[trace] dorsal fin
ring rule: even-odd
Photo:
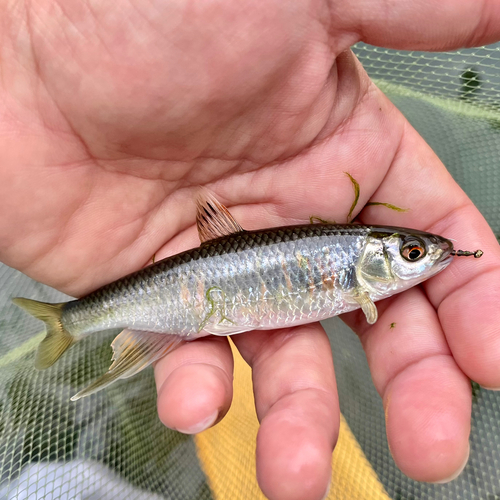
[[[202,189],[197,198],[197,227],[201,243],[217,238],[244,231],[240,224],[235,220],[226,207],[219,202],[212,193],[205,189]]]

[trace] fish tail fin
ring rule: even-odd
[[[45,337],[39,345],[35,359],[35,368],[42,370],[52,366],[59,358],[75,341],[74,337],[68,332],[64,328],[61,321],[62,310],[65,303],[58,303],[54,304],[41,302],[24,298],[15,298],[11,301],[37,319],[41,320],[45,323],[47,332]]]

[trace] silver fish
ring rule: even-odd
[[[446,238],[417,230],[382,226],[315,224],[245,231],[224,206],[206,191],[197,201],[197,222],[202,246],[165,259],[107,285],[80,299],[58,304],[49,304],[16,297],[13,302],[46,323],[47,334],[37,350],[35,365],[39,370],[49,367],[75,342],[86,335],[113,328],[125,329],[113,340],[113,362],[106,374],[70,399],[75,400],[104,388],[116,380],[131,377],[181,344],[210,334],[226,336],[257,329],[272,329],[314,322],[360,308],[371,325],[377,321],[377,309],[374,302],[405,290],[431,277],[449,265],[454,255],[472,253],[453,250],[453,243]]]

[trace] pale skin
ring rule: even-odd
[[[361,184],[361,196],[354,214],[365,223],[402,225],[431,231],[457,240],[459,248],[485,251],[482,259],[460,258],[428,283],[379,304],[379,321],[370,327],[359,313],[344,318],[360,336],[386,413],[388,441],[397,464],[406,475],[421,481],[447,481],[462,469],[468,454],[472,379],[488,388],[500,388],[500,250],[488,225],[433,152],[370,80],[347,48],[358,41],[399,49],[440,50],[490,43],[500,39],[500,0],[450,0],[329,2],[325,0],[298,1],[178,2],[132,0],[124,3],[41,0],[25,3],[3,0],[0,7],[0,260],[38,280],[77,297],[151,262],[197,245],[194,198],[199,185],[210,187],[246,229],[307,222],[311,216],[343,221],[352,203],[352,187],[346,170]],[[286,330],[244,333],[233,339],[252,369],[257,411],[261,424],[257,442],[257,468],[260,487],[271,500],[319,499],[325,494],[330,474],[331,454],[338,436],[339,412],[330,346],[322,328],[316,324]],[[155,365],[159,416],[166,426],[186,432],[201,430],[226,413],[232,397],[232,355],[226,338],[209,338],[184,345]],[[358,212],[370,199],[412,209],[402,214],[377,205]]]

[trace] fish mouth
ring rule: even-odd
[[[442,258],[438,264],[439,265],[443,267],[445,267],[453,260],[453,256],[450,254],[448,254],[448,255],[443,258]]]
[[[454,249],[453,244],[450,240],[445,239],[439,243],[439,247],[442,251],[442,252],[435,265],[441,269],[442,269],[448,265],[453,259],[452,253]]]

